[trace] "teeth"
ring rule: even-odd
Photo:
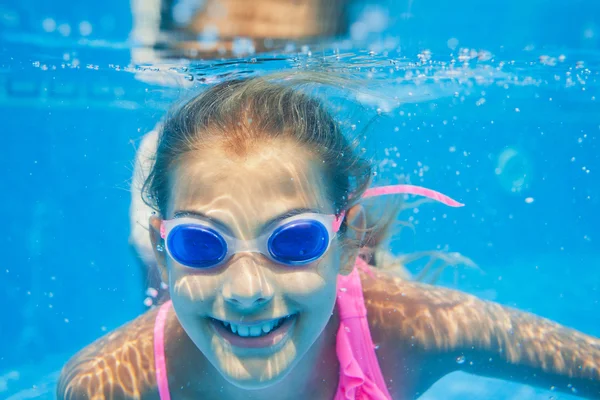
[[[222,324],[235,334],[237,334],[242,337],[256,337],[263,336],[267,334],[272,331],[275,327],[279,327],[283,322],[285,318],[281,318],[279,319],[266,322],[261,325],[247,325],[230,323],[230,322],[221,321]]]
[[[250,336],[255,336],[253,337],[259,336],[262,332],[261,326],[252,326],[250,329]]]
[[[238,325],[238,335],[239,335],[243,337],[247,337],[249,334],[249,327],[247,326],[242,325]]]
[[[263,324],[261,328],[264,333],[266,333],[270,332],[273,328],[275,324],[275,321],[270,321],[272,322],[268,322],[264,324]]]

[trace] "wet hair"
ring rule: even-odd
[[[369,187],[373,174],[372,162],[362,156],[357,140],[350,140],[322,100],[308,92],[318,86],[343,84],[344,80],[329,75],[310,73],[295,73],[231,80],[216,84],[170,112],[162,125],[153,166],[142,190],[147,203],[165,217],[170,195],[169,172],[177,162],[190,153],[217,144],[229,154],[242,157],[270,140],[281,138],[291,140],[303,147],[323,163],[327,194],[337,214],[344,211],[359,201],[362,194]],[[372,224],[367,235],[368,247],[374,247],[383,241],[393,217],[379,213],[381,224]],[[367,210],[367,222],[372,220]]]

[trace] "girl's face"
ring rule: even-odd
[[[170,257],[165,258],[174,309],[185,331],[215,368],[229,381],[239,387],[248,389],[266,387],[278,382],[292,369],[315,342],[331,317],[336,297],[336,278],[340,268],[340,242],[335,237],[326,253],[319,259],[307,265],[292,267],[280,264],[259,253],[241,252],[219,266],[209,269],[193,269],[180,264]],[[218,147],[188,155],[172,172],[170,202],[166,219],[181,217],[193,218],[216,227],[241,240],[253,239],[267,231],[276,217],[305,210],[326,214],[334,213],[330,200],[326,196],[324,177],[319,162],[307,152],[290,143],[278,141],[258,147],[243,157],[233,156]]]

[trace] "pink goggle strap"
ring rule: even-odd
[[[411,185],[391,185],[389,186],[384,186],[367,189],[361,198],[366,198],[394,194],[402,194],[419,195],[434,200],[451,207],[461,207],[465,205],[439,192],[423,187]],[[338,232],[345,216],[345,211],[337,215],[333,223],[333,230],[336,234]],[[163,221],[160,228],[160,234],[163,239],[167,238],[165,228]]]
[[[388,186],[384,186],[367,189],[361,198],[366,198],[394,194],[402,194],[419,195],[434,200],[451,207],[461,207],[465,205],[456,201],[448,196],[434,190],[418,186],[410,185],[392,185]],[[345,215],[345,211],[336,216],[333,225],[333,229],[336,233],[339,231]]]

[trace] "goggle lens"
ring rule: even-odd
[[[324,254],[329,244],[329,235],[327,229],[319,221],[299,220],[280,227],[274,231],[269,240],[268,247],[272,257],[276,260],[283,263],[292,265],[309,263],[316,260]]]
[[[221,262],[227,253],[227,245],[224,239],[215,231],[209,228],[197,225],[189,224],[183,224],[173,228],[168,237],[168,246],[172,257],[178,262],[189,267],[200,268],[207,268],[212,266]]]
[[[324,225],[318,221],[312,220],[297,220],[277,228],[269,237],[267,244],[269,255],[278,262],[288,265],[303,265],[314,261],[322,256],[327,249],[330,241],[328,231]],[[218,264],[227,256],[228,248],[226,240],[216,231],[208,227],[197,224],[182,224],[174,227],[168,235],[167,244],[170,254],[178,263],[195,268],[209,268]]]

